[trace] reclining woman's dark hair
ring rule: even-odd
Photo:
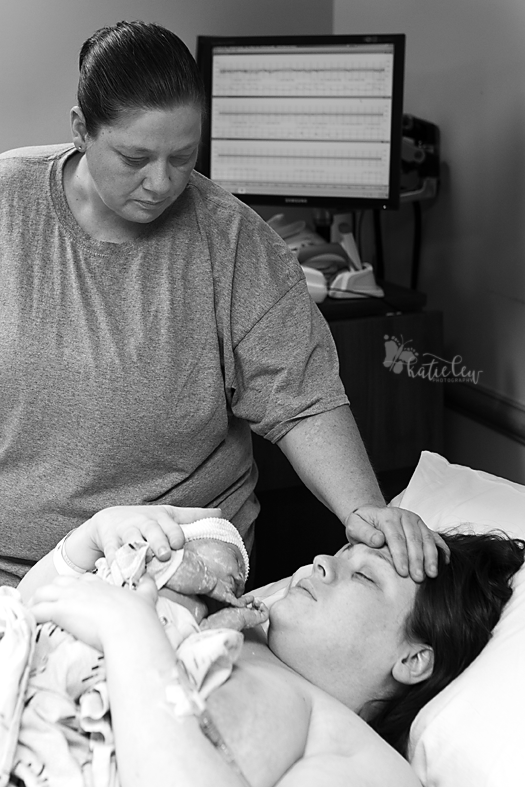
[[[139,21],[129,22],[122,21],[111,27],[100,28],[82,46],[79,57],[80,74],[77,98],[85,119],[88,133],[95,137],[101,126],[116,120],[120,112],[127,109],[164,109],[183,104],[193,104],[203,110],[205,105],[204,89],[196,62],[183,42],[174,33],[159,25]]]
[[[425,579],[418,588],[413,609],[405,623],[405,632],[409,639],[431,646],[434,651],[434,667],[431,677],[420,683],[401,687],[395,695],[382,702],[379,711],[369,723],[383,738],[406,757],[411,723],[421,708],[465,669],[477,656],[490,639],[492,630],[498,621],[504,606],[512,594],[511,579],[524,562],[525,542],[509,538],[501,533],[469,534],[442,534],[450,549],[450,563],[446,564],[440,553],[438,577]]]

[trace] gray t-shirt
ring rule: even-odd
[[[196,172],[183,194],[160,218],[145,226],[140,238],[119,244],[95,240],[81,229],[70,211],[62,187],[63,164],[75,151],[69,144],[13,151],[0,155],[0,583],[13,583],[68,531],[108,505],[167,503],[175,505],[221,506],[224,516],[234,522],[250,547],[258,505],[252,492],[258,475],[252,459],[250,429],[275,443],[301,418],[348,402],[339,378],[336,351],[327,325],[311,300],[298,262],[272,230],[249,208]]]

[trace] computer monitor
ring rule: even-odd
[[[201,172],[249,205],[290,205],[325,208],[343,211],[371,208],[394,208],[398,206],[400,187],[405,35],[350,35],[247,37],[198,37],[197,60],[204,79],[209,104],[198,166]]]

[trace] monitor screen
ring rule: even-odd
[[[201,172],[245,202],[255,205],[299,205],[347,210],[370,207],[396,208],[399,202],[405,35],[359,35],[198,38],[197,59],[205,84],[209,104],[198,167]]]

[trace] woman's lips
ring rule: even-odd
[[[317,597],[311,583],[307,579],[303,579],[298,582],[296,586],[305,591],[317,602]]]

